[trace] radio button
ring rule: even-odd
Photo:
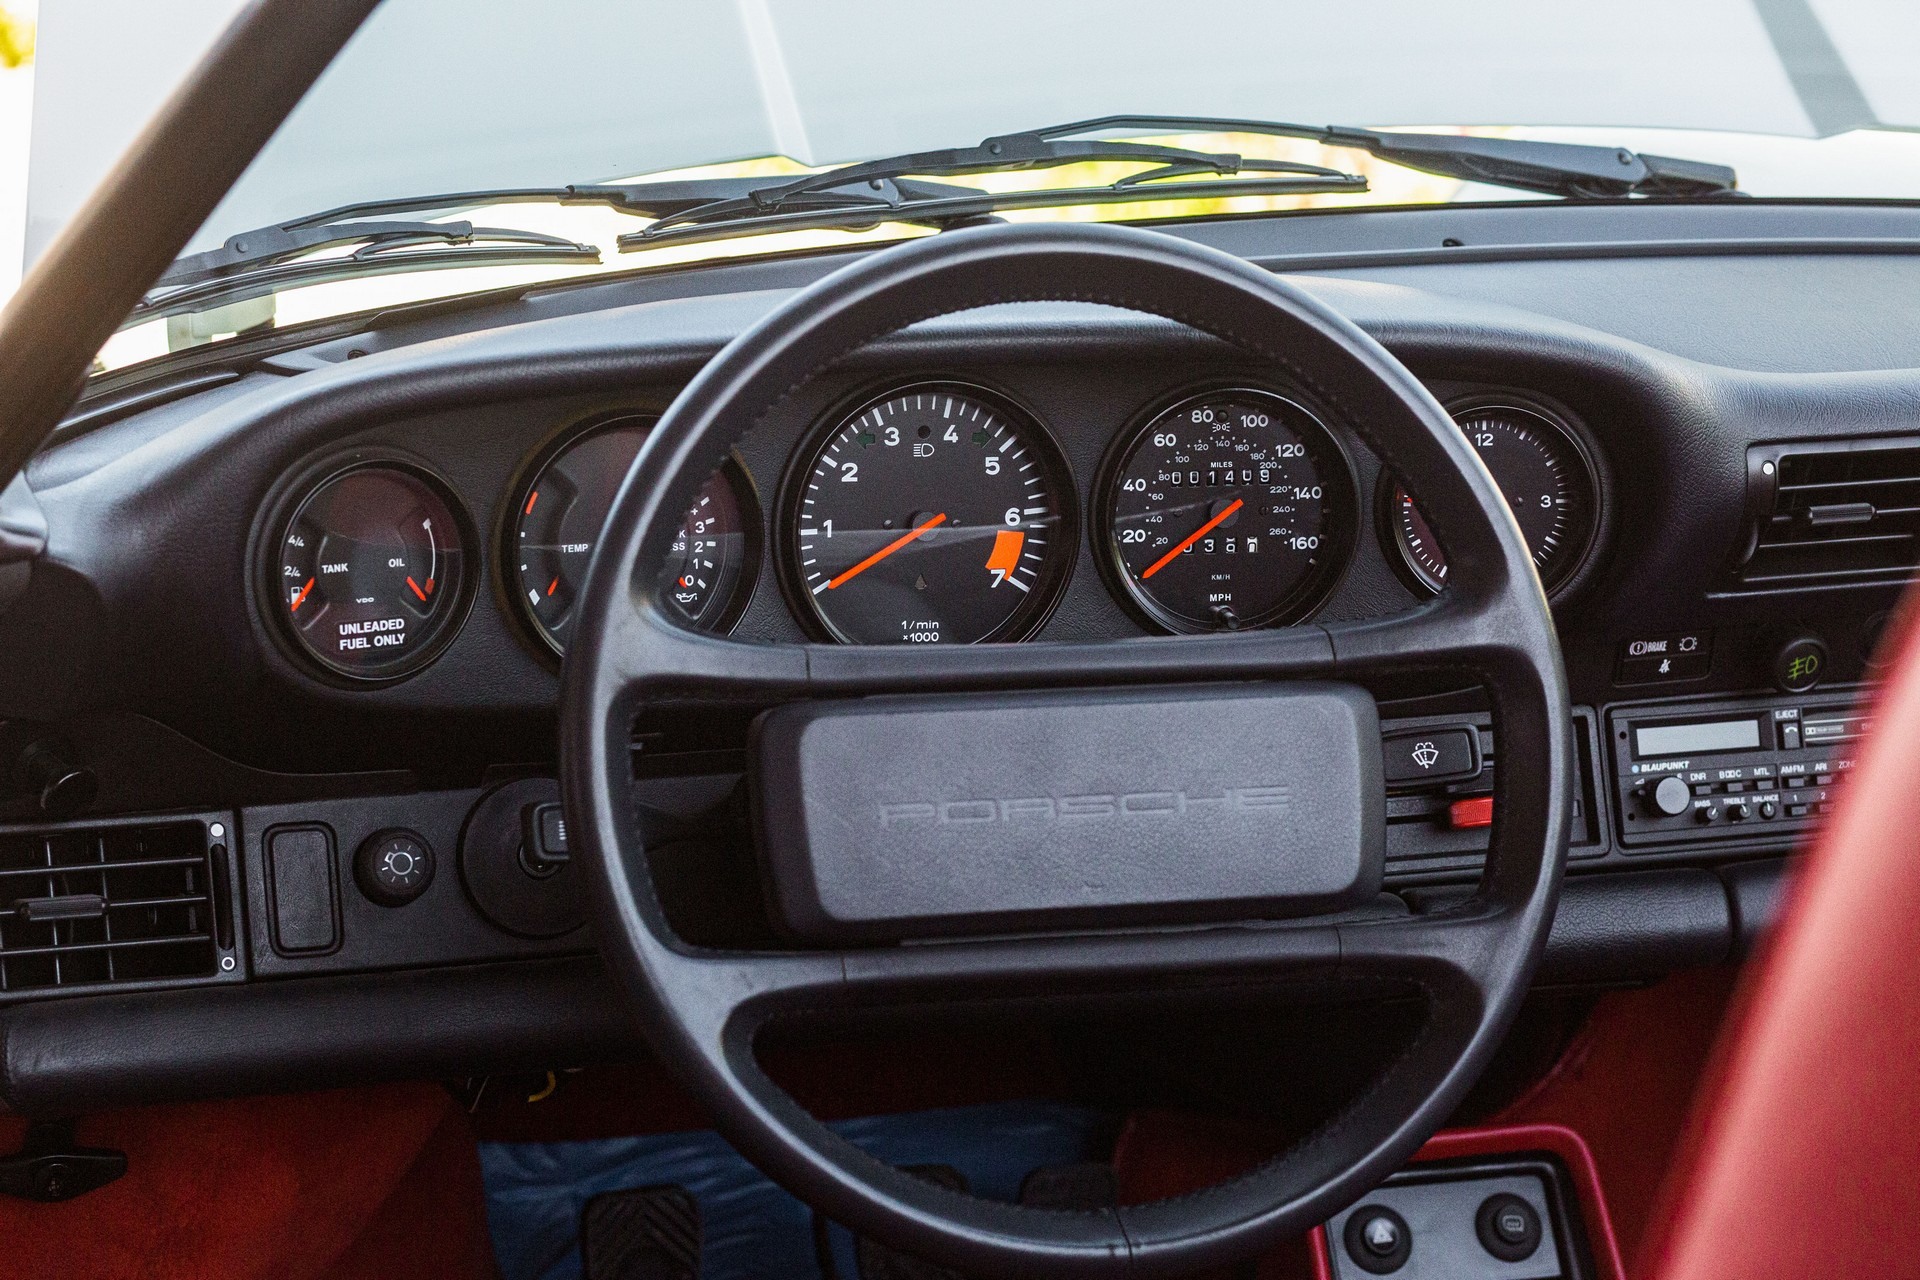
[[[1652,807],[1657,813],[1670,817],[1676,817],[1685,812],[1690,802],[1690,790],[1678,776],[1669,775],[1663,778],[1652,790],[1649,797]]]
[[[1786,808],[1787,816],[1791,818],[1808,816],[1809,806],[1805,804],[1791,804]]]

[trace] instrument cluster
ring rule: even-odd
[[[1384,468],[1367,494],[1347,444],[1309,397],[1290,387],[1229,381],[1189,385],[1114,423],[1097,466],[1079,477],[1045,418],[1007,391],[968,380],[890,381],[836,405],[811,424],[763,492],[737,455],[707,479],[658,573],[661,597],[690,627],[723,634],[739,622],[762,576],[773,578],[799,628],[815,640],[852,644],[941,644],[1019,641],[1037,634],[1060,602],[1085,544],[1110,595],[1145,632],[1192,633],[1290,625],[1314,616],[1338,586],[1368,525],[1407,588],[1418,595],[1445,590],[1447,559],[1418,508],[1419,479]],[[362,453],[314,468],[267,517],[262,594],[283,644],[321,675],[350,682],[394,682],[429,665],[460,630],[491,560],[498,596],[527,644],[554,658],[564,653],[580,588],[616,492],[657,418],[624,410],[585,416],[524,457],[485,538],[452,487],[417,457]],[[1448,406],[1507,498],[1550,596],[1576,590],[1596,556],[1603,491],[1586,430],[1570,413],[1532,396],[1479,394]]]

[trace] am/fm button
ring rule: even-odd
[[[1399,733],[1383,741],[1384,776],[1388,783],[1412,783],[1459,779],[1477,774],[1480,766],[1473,730],[1463,727],[1442,727]]]

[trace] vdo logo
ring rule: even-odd
[[[904,825],[973,826],[996,823],[1060,823],[1106,819],[1158,819],[1202,813],[1257,811],[1277,819],[1289,805],[1290,789],[1283,784],[1230,788],[1200,795],[1177,789],[1104,794],[905,801],[878,805],[879,824],[885,829]]]

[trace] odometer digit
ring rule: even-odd
[[[1337,444],[1311,413],[1290,399],[1252,389],[1229,389],[1189,397],[1157,413],[1118,442],[1102,488],[1111,566],[1131,601],[1154,623],[1171,631],[1192,632],[1266,626],[1297,620],[1322,600],[1344,562],[1355,512],[1351,476]]]

